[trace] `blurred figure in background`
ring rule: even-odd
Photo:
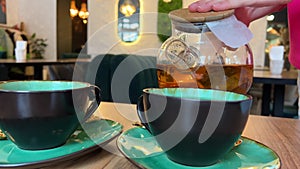
[[[0,0],[0,7],[1,5],[0,12],[0,23],[6,24],[6,0]]]

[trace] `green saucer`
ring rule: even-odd
[[[82,128],[76,131],[64,145],[52,149],[40,150],[25,150],[18,148],[15,144],[8,140],[0,140],[0,168],[21,167],[29,166],[32,167],[39,167],[44,166],[58,162],[69,159],[81,156],[100,148],[100,146],[108,142],[120,134],[123,128],[122,124],[109,120],[95,120],[85,124],[83,128],[88,132],[83,131]],[[85,134],[93,132],[93,135]]]
[[[182,165],[174,162],[168,159],[166,155],[162,150],[154,138],[146,129],[140,127],[136,127],[126,131],[119,136],[117,141],[117,145],[121,152],[132,162],[138,166],[142,168],[153,169],[159,168],[160,169],[190,169],[194,168],[217,169],[232,169],[241,168],[245,169],[262,168],[280,168],[280,160],[277,154],[272,150],[266,146],[262,144],[248,138],[242,137],[243,143],[236,147],[222,159],[217,163],[213,165],[205,167],[194,167]]]

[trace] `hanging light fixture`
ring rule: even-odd
[[[132,15],[136,12],[136,7],[131,0],[124,0],[123,4],[119,7],[121,8],[119,9],[122,14],[126,16],[124,17],[128,17]]]
[[[76,16],[77,16],[78,12],[78,9],[77,9],[75,0],[71,0],[70,7],[70,15],[72,18]]]
[[[87,10],[87,5],[86,0],[82,0],[80,11],[77,10],[79,9],[77,9],[75,0],[71,0],[70,7],[70,16],[73,18],[77,16],[78,15],[82,20],[83,18],[83,22],[86,24],[87,23],[87,19],[89,15],[89,12]]]
[[[85,19],[84,20],[88,18],[89,14],[89,12],[87,10],[87,5],[86,0],[82,0],[81,7],[80,11],[79,11],[78,15],[81,19]]]

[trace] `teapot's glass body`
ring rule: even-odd
[[[224,90],[239,93],[247,93],[252,84],[253,74],[253,58],[251,50],[247,44],[234,49],[227,46],[216,37],[208,28],[205,23],[179,23],[172,20],[173,28],[173,35],[162,44],[157,61],[157,71],[159,86],[160,88],[171,87],[186,87],[212,89]]]

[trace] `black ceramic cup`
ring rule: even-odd
[[[21,149],[36,150],[53,148],[64,144],[77,128],[81,122],[83,122],[91,116],[99,106],[101,100],[100,95],[100,89],[96,86],[84,82],[66,81],[8,81],[0,84],[0,127],[7,137]]]
[[[207,89],[181,88],[151,88],[144,89],[137,106],[138,110],[138,115],[142,123],[154,136],[161,147],[166,153],[169,159],[182,164],[192,166],[206,166],[214,164],[233,148],[234,144],[242,134],[248,118],[252,102],[252,97],[250,96],[230,92]]]

